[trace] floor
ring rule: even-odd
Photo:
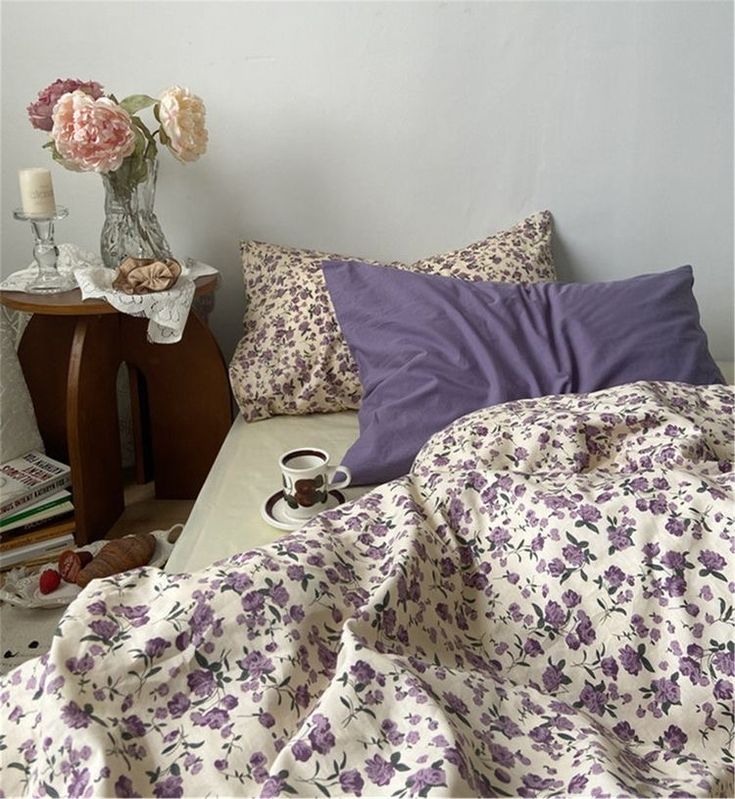
[[[48,650],[55,629],[64,609],[27,609],[14,607],[0,601],[0,676],[28,659],[42,654]],[[153,482],[138,486],[130,480],[125,490],[125,511],[105,538],[117,538],[125,535],[169,528],[178,523],[185,523],[194,504],[194,500],[155,500]]]

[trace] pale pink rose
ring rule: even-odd
[[[168,138],[167,145],[177,159],[184,162],[190,162],[198,159],[207,150],[208,134],[205,124],[205,107],[203,101],[197,96],[190,93],[188,89],[176,85],[165,91],[160,97],[158,116],[163,131]]]
[[[125,158],[133,153],[135,146],[135,134],[130,114],[107,97],[95,99],[79,90],[61,96],[53,110],[53,125],[51,133],[57,150],[66,163],[73,169],[86,172],[90,171],[105,173],[117,170]]]
[[[39,92],[37,100],[28,106],[27,110],[31,124],[35,128],[50,132],[53,125],[52,112],[57,101],[64,94],[79,90],[95,99],[103,96],[103,87],[98,83],[94,81],[83,82],[75,79],[57,80]]]

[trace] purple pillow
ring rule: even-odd
[[[342,461],[352,470],[353,484],[376,484],[407,473],[418,451],[431,435],[466,413],[506,401],[552,394],[584,393],[640,380],[661,380],[700,384],[725,383],[709,352],[692,289],[693,275],[691,266],[614,282],[582,284],[543,283],[520,285],[486,282],[470,283],[450,277],[418,274],[354,261],[330,261],[322,268],[343,334],[358,365],[364,395],[359,413],[360,436]]]

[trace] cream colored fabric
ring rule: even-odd
[[[353,411],[299,416],[279,416],[248,424],[238,415],[207,478],[166,567],[166,571],[173,573],[196,570],[224,557],[271,542],[285,533],[268,525],[261,517],[260,509],[265,499],[281,487],[278,459],[284,451],[297,447],[317,446],[330,452],[332,463],[337,464],[358,435],[357,413]],[[368,487],[342,489],[348,500],[368,492]]]

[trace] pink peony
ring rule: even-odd
[[[122,108],[106,97],[96,99],[77,89],[60,97],[53,110],[53,125],[51,133],[57,150],[69,168],[79,171],[105,173],[117,170],[125,158],[134,152],[136,137],[130,115]]]
[[[183,162],[190,162],[196,160],[206,151],[208,135],[205,125],[205,107],[203,101],[197,96],[190,93],[188,89],[173,85],[161,95],[158,113],[161,128],[167,139],[166,144],[177,159]]]
[[[50,132],[53,125],[52,112],[56,103],[62,95],[79,90],[95,99],[103,96],[103,87],[98,83],[94,81],[83,82],[75,79],[69,79],[63,80],[59,79],[38,93],[38,99],[29,105],[27,110],[31,124],[35,128]]]

